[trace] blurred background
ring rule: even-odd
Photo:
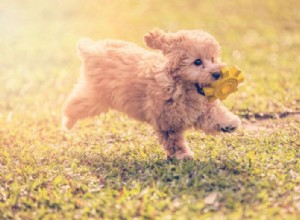
[[[146,32],[156,27],[169,31],[174,31],[182,29],[203,29],[215,36],[221,45],[223,53],[223,60],[229,65],[237,65],[243,70],[246,78],[244,85],[239,92],[229,97],[224,103],[241,116],[256,113],[272,113],[299,109],[300,97],[300,29],[299,0],[268,0],[264,1],[256,0],[238,0],[234,1],[216,0],[204,1],[188,0],[184,1],[180,0],[167,1],[155,0],[89,0],[85,1],[73,0],[60,1],[56,0],[37,1],[29,0],[0,0],[0,27],[1,31],[0,40],[0,113],[4,118],[13,113],[16,117],[19,113],[23,117],[35,117],[44,118],[53,116],[54,120],[59,120],[61,105],[78,77],[80,63],[76,54],[76,42],[83,37],[88,37],[95,40],[110,38],[121,39],[134,42],[144,47],[143,36]]]

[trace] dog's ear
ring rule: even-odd
[[[156,28],[148,33],[144,36],[144,40],[147,46],[153,49],[157,49],[160,50],[165,54],[167,54],[175,44],[179,43],[181,40],[180,36],[175,35],[177,34],[171,33],[166,33],[162,30]]]

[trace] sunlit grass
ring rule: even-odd
[[[284,121],[285,125],[270,123],[269,128],[255,133],[243,128],[236,135],[211,137],[195,131],[188,132],[186,136],[196,155],[194,162],[164,161],[164,153],[156,140],[151,127],[132,120],[117,112],[110,112],[93,120],[84,120],[73,132],[67,133],[60,130],[60,114],[62,103],[78,77],[79,61],[76,54],[76,43],[80,37],[89,37],[95,39],[116,38],[131,41],[143,46],[143,34],[155,27],[172,31],[183,29],[205,29],[216,37],[223,49],[223,60],[229,65],[237,65],[244,71],[246,79],[243,87],[236,93],[228,97],[225,104],[237,114],[272,113],[300,110],[300,39],[298,1],[249,1],[245,0],[229,1],[160,1],[156,0],[136,1],[131,0],[117,1],[7,1],[0,1],[0,26],[1,30],[0,45],[1,56],[0,63],[0,218],[50,218],[54,219],[73,218],[156,218],[169,219],[224,218],[231,219],[262,218],[297,219],[300,213],[300,169],[299,164],[300,124],[292,119]]]

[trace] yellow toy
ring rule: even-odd
[[[221,77],[216,81],[212,83],[207,87],[204,87],[203,90],[208,99],[209,102],[212,102],[217,99],[223,100],[230,94],[237,91],[238,89],[238,84],[244,81],[244,76],[242,72],[235,66],[234,66],[229,69],[225,67],[224,66],[221,70]]]

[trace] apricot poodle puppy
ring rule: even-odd
[[[235,131],[241,123],[239,118],[222,106],[218,100],[209,103],[202,89],[206,85],[211,83],[220,77],[220,68],[225,65],[221,62],[220,55],[221,51],[218,42],[209,34],[200,30],[185,30],[174,33],[166,33],[158,28],[145,35],[144,40],[147,46],[159,52],[146,50],[132,43],[116,40],[93,41],[88,39],[81,40],[78,44],[79,55],[82,61],[81,74],[78,82],[64,104],[62,124],[64,128],[71,129],[77,120],[103,113],[110,109],[114,109],[125,113],[135,119],[146,122],[153,126],[168,158],[187,159],[193,158],[193,153],[184,140],[183,133],[188,128],[202,129],[205,133],[230,132]]]

